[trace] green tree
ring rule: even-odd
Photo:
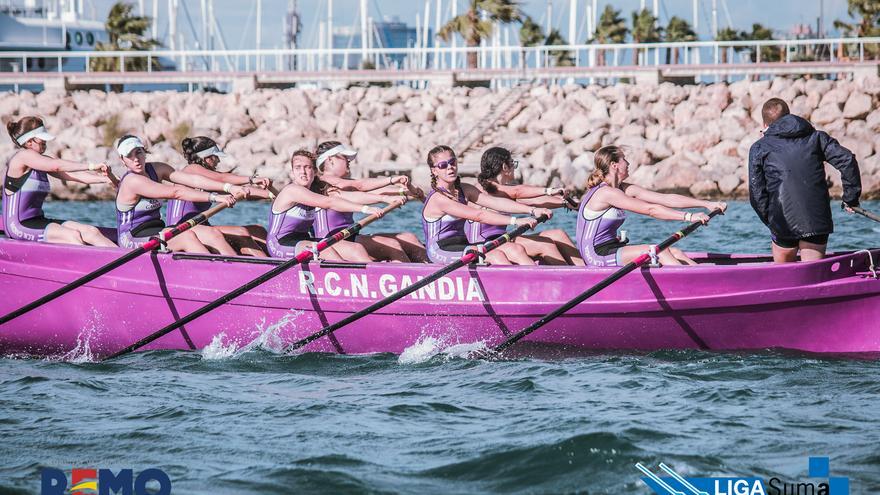
[[[145,35],[152,22],[151,17],[131,15],[135,5],[122,2],[117,2],[112,6],[104,26],[109,36],[109,43],[97,42],[96,49],[100,51],[147,51],[160,46],[160,42]],[[118,57],[93,58],[90,62],[90,69],[94,71],[117,71],[121,70]],[[148,67],[148,59],[144,57],[125,57],[125,71],[145,71]],[[153,68],[160,68],[159,60],[153,56],[152,61]]]
[[[497,22],[507,24],[521,21],[522,15],[518,0],[470,0],[466,12],[450,20],[438,31],[437,36],[444,41],[449,41],[450,37],[456,33],[463,37],[467,47],[473,48],[479,47],[481,40],[492,35],[493,23]],[[476,52],[468,52],[467,57],[468,68],[478,68],[478,57]],[[481,19],[482,14],[486,14],[487,19]]]
[[[695,41],[697,38],[696,34],[688,22],[685,20],[676,16],[669,18],[669,22],[665,30],[666,41],[673,42],[686,42]],[[670,52],[672,52],[674,63],[678,65],[679,57],[679,49],[675,48],[667,51],[666,58],[666,64],[670,64]]]
[[[745,33],[741,33],[730,27],[726,27],[719,30],[715,38],[716,41],[740,41],[745,38]],[[725,48],[720,50],[721,56],[721,63],[725,64],[728,63],[728,49]],[[733,47],[734,51],[738,52],[742,51],[743,47]]]
[[[759,23],[753,24],[751,32],[743,32],[741,37],[745,40],[774,40],[773,31]],[[777,62],[781,60],[784,55],[784,47],[777,50],[769,46],[760,47],[760,60],[763,62]],[[757,61],[757,53],[753,51],[750,58],[753,62]]]
[[[657,25],[657,19],[647,8],[640,11],[636,11],[632,13],[632,37],[634,43],[648,43],[661,41],[662,35],[662,30]],[[640,50],[637,48],[633,50],[633,61],[634,65],[638,66],[640,62]]]
[[[550,50],[549,53],[553,58],[554,66],[574,66],[574,61],[571,52],[563,50]],[[544,44],[549,46],[556,45],[569,45],[568,41],[564,38],[558,29],[553,28],[547,36]]]
[[[545,35],[540,25],[535,22],[530,16],[524,16],[519,33],[521,47],[545,45],[567,45],[568,41],[562,36],[558,29],[552,29],[548,35]],[[553,66],[573,66],[574,60],[569,51],[561,50],[551,50],[547,53],[553,58]],[[549,59],[545,64],[549,65]]]
[[[623,43],[629,32],[624,19],[621,16],[621,11],[615,9],[610,5],[606,5],[597,24],[594,38],[598,44]],[[605,65],[605,50],[598,50],[597,55],[597,65]]]
[[[834,27],[839,30],[845,37],[873,37],[880,36],[880,1],[876,0],[848,0],[848,15],[857,22],[849,23],[839,20],[834,20]],[[866,57],[877,59],[880,52],[876,44],[865,44],[864,47]],[[844,44],[838,45],[838,58],[843,58],[844,54]],[[856,51],[857,45],[850,45],[850,51]]]

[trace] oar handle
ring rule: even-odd
[[[283,352],[290,352],[306,345],[372,313],[408,295],[417,291],[449,273],[474,261],[480,254],[484,254],[517,237],[531,228],[527,225],[522,225],[516,229],[482,245],[478,248],[470,251],[457,260],[438,271],[375,303],[334,323],[329,325],[314,333],[286,347]],[[545,221],[550,217],[543,215],[537,218],[538,224]]]
[[[305,250],[295,257],[275,267],[268,272],[256,278],[185,316],[140,340],[103,359],[109,360],[134,351],[173,331],[262,284],[268,281],[295,266],[310,260],[314,255],[313,251]],[[373,222],[385,214],[401,206],[405,202],[398,200],[384,208],[380,214],[372,214],[341,231],[316,243],[314,252],[318,252],[331,246],[337,242],[357,233],[365,226]]]
[[[852,206],[854,207],[850,207],[854,212],[872,220],[880,222],[880,217],[876,214],[857,206]],[[841,205],[844,206],[846,205]]]

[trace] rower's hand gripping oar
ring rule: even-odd
[[[852,211],[858,214],[875,221],[880,222],[880,215],[875,214],[860,207],[856,206],[849,206],[849,207]],[[848,206],[844,202],[840,205],[845,210]]]
[[[0,318],[0,326],[87,283],[108,272],[146,253],[154,250],[176,236],[204,222],[229,206],[225,203],[220,203],[171,229],[161,233],[149,240],[140,247],[133,250],[113,261],[38,299]],[[244,196],[237,196],[238,200]]]
[[[480,256],[514,239],[532,228],[528,225],[522,225],[516,229],[482,245],[476,249],[470,249],[459,259],[431,275],[369,306],[298,341],[286,347],[283,352],[289,352],[300,348],[343,327],[420,289],[449,273],[474,261]],[[539,224],[546,221],[549,217],[542,215],[536,219]]]
[[[317,242],[312,250],[305,250],[289,260],[273,268],[273,269],[198,309],[184,317],[158,330],[144,338],[103,359],[104,360],[112,359],[134,351],[198,318],[203,315],[266,282],[297,265],[311,260],[317,253],[357,233],[363,228],[389,212],[401,206],[406,201],[395,201],[376,214],[370,215],[353,224],[345,229]]]
[[[537,330],[556,318],[609,286],[627,274],[651,261],[651,253],[649,252],[641,255],[595,285],[557,309],[547,314],[537,321],[508,338],[492,350],[497,353],[502,352],[523,338]],[[698,221],[692,223],[685,228],[669,237],[656,246],[655,253],[659,253],[668,248],[676,242],[690,234],[704,224]],[[715,209],[707,216],[711,218],[722,213],[721,209]]]

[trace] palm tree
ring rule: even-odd
[[[689,23],[685,20],[676,16],[669,18],[669,22],[665,30],[666,37],[666,41],[673,42],[686,42],[697,40],[696,34],[691,27]],[[671,50],[673,54],[674,63],[678,65],[679,55],[679,49],[675,48]],[[666,58],[666,64],[670,64],[670,51],[667,51]]]
[[[151,17],[131,15],[135,5],[119,1],[113,5],[104,24],[109,37],[109,43],[97,42],[96,49],[100,51],[146,51],[162,45],[159,41],[145,36],[146,31],[150,28],[152,21]],[[120,71],[119,60],[115,57],[103,57],[90,60],[90,68],[94,71]],[[125,71],[146,71],[148,66],[146,57],[125,57]],[[157,58],[152,58],[153,68],[161,68]]]
[[[518,0],[470,0],[468,10],[464,13],[450,20],[438,31],[437,36],[444,41],[448,41],[453,34],[457,33],[464,38],[467,47],[472,48],[478,47],[482,39],[491,36],[494,22],[507,23],[520,22],[522,15]],[[468,68],[478,68],[478,57],[476,52],[468,52],[467,57]],[[482,14],[486,14],[487,19],[481,19]]]
[[[554,58],[554,66],[574,66],[574,61],[571,52],[563,50],[552,50],[548,53]],[[568,41],[563,37],[558,29],[555,28],[550,31],[545,40],[544,44],[549,46],[554,45],[569,45]]]
[[[834,20],[834,27],[842,32],[845,37],[871,37],[880,36],[880,3],[876,0],[848,0],[848,13],[851,18],[855,19],[859,19],[858,22],[848,23],[838,20]],[[864,44],[865,54],[871,58],[877,58],[878,54],[878,49],[876,44]],[[838,58],[843,58],[844,44],[840,43],[838,47]]]
[[[752,27],[752,31],[750,33],[746,32],[742,33],[743,40],[773,40],[774,38],[772,30],[759,23],[755,23]],[[764,62],[775,62],[782,59],[782,54],[771,47],[760,47],[760,59]],[[754,62],[757,60],[757,54],[753,52],[750,59]],[[785,50],[784,46],[781,50]]]
[[[623,43],[630,30],[626,27],[625,20],[620,16],[621,11],[615,9],[610,5],[607,4],[601,15],[596,28],[595,39],[599,44],[618,43]],[[605,55],[604,50],[599,50],[597,56],[597,65],[605,65]]]
[[[636,11],[632,13],[632,37],[634,43],[644,43],[657,42],[661,40],[662,31],[657,26],[657,19],[647,8],[640,11]],[[636,47],[633,51],[633,59],[634,65],[638,66],[640,61],[640,50]]]
[[[726,27],[719,30],[715,38],[716,41],[739,41],[745,38],[745,33],[741,33],[730,27]],[[721,64],[728,64],[728,49],[721,49]],[[734,47],[734,51],[738,52],[742,50],[742,47]]]
[[[540,25],[534,21],[531,17],[526,15],[523,19],[519,32],[519,37],[521,49],[521,60],[524,67],[526,64],[525,59],[526,61],[525,47],[528,47],[540,45],[545,39],[543,31]]]

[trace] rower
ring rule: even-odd
[[[204,177],[174,170],[169,164],[158,162],[146,162],[146,151],[144,143],[137,136],[125,135],[117,141],[115,148],[123,163],[128,170],[120,179],[116,198],[117,222],[120,246],[131,249],[139,247],[167,228],[160,215],[161,199],[175,199],[198,202],[223,202],[232,207],[237,202],[234,195],[207,191],[211,190],[222,191],[224,184]],[[167,241],[168,250],[207,254],[214,252],[224,255],[236,255],[235,251],[225,240],[221,232],[205,225],[197,225]],[[238,185],[229,189],[232,194],[247,194],[246,190]],[[166,185],[161,181],[171,182],[175,185]]]
[[[711,202],[676,194],[664,194],[624,182],[628,176],[629,164],[620,146],[605,146],[597,151],[594,158],[595,167],[586,184],[587,191],[582,198],[577,221],[577,237],[578,247],[587,267],[623,266],[644,253],[652,253],[653,245],[627,245],[627,240],[619,237],[617,233],[626,218],[626,211],[647,215],[657,219],[689,222],[698,221],[705,223],[710,219],[706,213],[681,211],[672,208],[704,208],[709,211],[719,209],[723,212],[727,206],[725,202]],[[662,265],[697,264],[677,248],[670,247],[656,255]]]
[[[531,207],[557,208],[566,206],[563,196],[564,189],[516,184],[515,173],[518,163],[512,156],[510,151],[501,147],[491,147],[482,154],[477,188],[494,197],[515,201]],[[533,235],[520,235],[513,242],[520,244],[531,258],[541,260],[543,264],[554,265],[570,265],[583,266],[584,264],[574,243],[563,229],[549,229]],[[466,226],[468,239],[472,243],[489,241],[502,235],[507,231],[504,227],[468,221]]]
[[[249,198],[260,198],[267,199],[274,198],[274,193],[270,191],[271,181],[267,178],[260,178],[225,172],[218,172],[217,168],[223,158],[228,157],[211,138],[203,136],[182,139],[181,147],[188,164],[182,170],[183,172],[200,176],[223,183],[223,191],[231,191],[233,186],[249,186]],[[225,239],[239,254],[257,257],[267,257],[264,248],[267,232],[262,225],[223,225],[213,227],[224,235]],[[190,219],[210,208],[211,202],[197,202],[173,199],[168,204],[166,211],[166,220],[168,225],[175,225]],[[207,220],[202,225],[212,226]]]
[[[330,209],[342,212],[357,212],[382,215],[381,209],[353,202],[343,197],[339,191],[317,177],[316,158],[314,154],[306,150],[301,149],[294,152],[290,161],[291,167],[290,178],[292,182],[283,188],[273,202],[270,209],[267,245],[270,256],[280,258],[290,258],[305,250],[313,250],[318,239],[311,235],[317,208]],[[362,245],[345,240],[341,240],[321,252],[323,259],[357,262],[373,261]]]
[[[18,151],[8,159],[4,180],[2,206],[6,236],[17,240],[113,247],[117,245],[96,227],[77,222],[45,218],[42,206],[50,191],[49,175],[63,180],[89,184],[114,183],[116,179],[106,164],[79,163],[46,156],[47,142],[53,140],[54,136],[48,132],[40,118],[29,116],[16,121],[7,122],[7,130]]]
[[[486,224],[502,226],[509,225],[513,226],[528,225],[532,228],[538,223],[534,217],[519,218],[472,206],[471,203],[498,210],[531,210],[530,208],[502,198],[495,198],[469,184],[461,183],[457,167],[457,159],[452,148],[441,144],[430,150],[427,157],[427,163],[430,168],[432,189],[428,194],[422,210],[422,220],[428,256],[431,262],[447,264],[459,259],[470,246],[465,230],[465,222],[469,220]],[[485,255],[487,262],[494,264],[510,264],[535,265],[534,261],[527,255],[523,247],[514,243],[506,243]],[[534,214],[552,216],[551,210],[535,209]]]
[[[347,193],[347,199],[366,204],[387,203],[402,196],[424,199],[424,192],[410,184],[409,178],[403,175],[355,180],[350,178],[350,165],[356,158],[357,152],[336,141],[327,141],[318,145],[316,153],[318,170],[323,181]],[[360,234],[348,239],[362,245],[371,257],[377,260],[404,262],[427,262],[425,248],[413,233],[396,233]],[[321,238],[339,231],[353,223],[353,214],[319,208],[316,212],[314,227],[315,236]]]

